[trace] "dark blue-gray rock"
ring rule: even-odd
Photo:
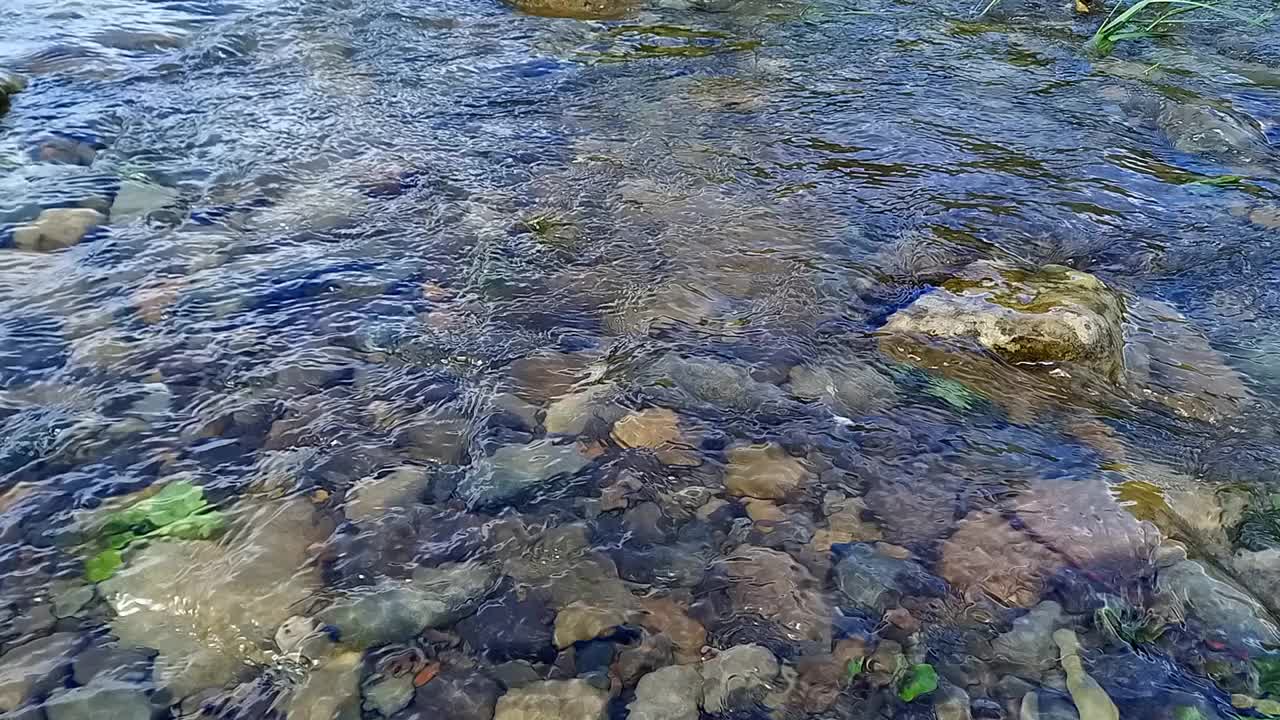
[[[321,620],[337,628],[340,642],[356,648],[364,648],[408,639],[428,628],[440,627],[455,622],[471,613],[492,588],[498,579],[497,571],[491,566],[477,562],[416,569],[409,581],[385,579],[373,588],[355,590],[336,601],[320,615]]]
[[[661,543],[665,541],[672,524],[669,518],[665,516],[660,506],[653,502],[644,502],[638,504],[626,511],[623,515],[623,529],[630,534],[631,540],[640,545]]]
[[[456,624],[455,630],[475,653],[496,662],[518,659],[527,659],[548,662],[554,659],[556,653],[553,643],[553,625],[555,612],[544,592],[535,588],[518,591],[513,582],[509,579],[503,581],[492,597],[481,604],[475,613]]]
[[[73,666],[73,679],[77,685],[88,685],[93,680],[101,676],[114,681],[140,683],[150,679],[153,662],[158,653],[153,649],[110,645],[89,647],[74,657]]]
[[[73,689],[53,695],[43,705],[48,720],[97,720],[105,718],[112,720],[150,720],[159,713],[142,687],[123,684],[100,685],[95,684]]]
[[[579,644],[574,650],[574,658],[576,673],[581,676],[600,671],[607,672],[614,659],[618,646],[611,640],[591,640]]]
[[[684,546],[656,545],[638,548],[628,544],[610,553],[617,566],[620,577],[631,582],[666,587],[693,587],[701,583],[706,573],[707,563],[705,551]]]
[[[1002,705],[998,701],[988,698],[974,698],[970,706],[972,717],[982,720],[1002,720],[1005,716],[1005,711]]]
[[[878,614],[897,605],[903,596],[944,597],[947,591],[946,583],[914,561],[895,558],[879,553],[872,544],[856,543],[838,547],[841,559],[833,570],[838,588],[855,609]]]
[[[546,440],[540,440],[524,445],[511,445],[500,448],[490,456],[477,461],[470,472],[459,481],[456,493],[470,508],[492,508],[524,500],[534,499],[541,494],[554,495],[556,480],[573,476],[589,465],[591,461],[579,452],[574,444],[558,445]]]
[[[76,633],[54,633],[8,650],[0,659],[0,712],[6,712],[17,708],[28,698],[47,692],[54,687],[62,684],[72,665],[72,657],[84,644],[84,638]]]
[[[430,681],[418,689],[412,704],[405,713],[397,717],[406,720],[438,720],[443,717],[452,720],[489,720],[493,718],[495,705],[502,689],[493,679],[478,671],[447,668]]]
[[[514,660],[494,666],[491,670],[493,677],[503,689],[517,688],[544,679],[543,674],[529,662],[521,660]]]

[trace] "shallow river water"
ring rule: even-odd
[[[1064,1],[1007,0],[985,16],[969,0],[752,0],[636,5],[607,20],[531,15],[493,0],[0,1],[0,88],[16,89],[0,119],[0,717],[27,720],[206,718],[544,720],[751,718],[1205,720],[1280,715],[1280,324],[1280,29],[1195,23],[1100,57],[1085,46],[1106,11],[1076,16]]]

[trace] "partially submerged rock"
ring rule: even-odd
[[[0,116],[9,110],[11,96],[23,91],[26,87],[27,81],[23,76],[11,71],[4,70],[0,70]]]
[[[637,6],[635,0],[508,0],[517,10],[536,15],[583,19],[605,19],[621,17]]]
[[[42,211],[34,221],[13,230],[13,244],[17,249],[40,252],[48,252],[69,248],[79,243],[89,231],[106,221],[106,217],[98,211],[88,208],[51,208]]]
[[[1034,271],[1019,270],[982,260],[964,269],[961,273],[892,315],[881,330],[881,345],[893,356],[909,358],[918,346],[941,342],[987,351],[1008,362],[1038,365],[1068,362],[1088,364],[1109,376],[1116,376],[1122,365],[1124,302],[1120,296],[1092,275],[1060,266],[1046,266]]]

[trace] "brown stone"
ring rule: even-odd
[[[707,636],[705,628],[695,620],[688,616],[685,608],[669,598],[650,598],[640,601],[643,611],[638,622],[647,629],[667,635],[673,643],[677,662],[683,664],[698,662],[701,658],[701,652],[706,643]]]
[[[1022,531],[1014,529],[999,511],[973,512],[962,521],[954,534],[943,543],[940,571],[942,577],[972,601],[980,601],[983,596],[988,596],[1005,605],[1024,607],[1033,607],[1043,594],[1045,578],[1064,565],[1064,560],[1057,554]]]
[[[809,472],[800,460],[791,456],[779,445],[769,444],[733,448],[728,453],[729,464],[726,472],[725,485],[730,494],[769,500],[781,500],[804,485],[809,476]]]

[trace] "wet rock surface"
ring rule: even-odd
[[[1048,266],[1029,272],[983,262],[968,267],[933,292],[927,293],[889,318],[882,330],[884,343],[888,348],[912,342],[911,338],[971,343],[1011,363],[1073,362],[1093,364],[1108,373],[1117,372],[1121,363],[1124,300],[1096,277],[1061,266]]]
[[[451,624],[470,614],[493,587],[498,577],[495,568],[481,563],[467,563],[430,568],[418,568],[407,581],[387,579],[373,587],[353,590],[345,597],[338,599],[320,615],[321,619],[336,628],[342,643],[360,649],[391,642],[398,639],[415,635],[425,629]]]

